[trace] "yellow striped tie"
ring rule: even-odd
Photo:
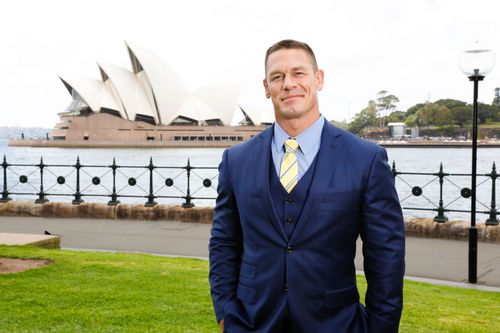
[[[296,185],[298,181],[298,163],[296,153],[295,153],[299,146],[297,141],[293,139],[287,139],[284,144],[285,149],[285,153],[281,162],[280,171],[280,181],[284,188],[290,193]]]

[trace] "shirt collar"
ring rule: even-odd
[[[299,144],[300,149],[304,155],[306,154],[312,149],[316,146],[321,139],[321,135],[324,124],[324,119],[323,115],[320,115],[320,118],[310,126],[303,131],[297,136],[295,138]],[[278,152],[282,150],[285,141],[290,138],[290,137],[282,127],[275,121],[274,126],[273,142],[274,148]]]

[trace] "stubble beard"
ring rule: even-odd
[[[307,111],[298,108],[293,106],[286,108],[279,108],[279,106],[278,105],[275,109],[276,118],[280,118],[286,120],[291,120],[301,118]]]
[[[279,111],[279,114],[282,119],[290,120],[299,118],[302,113],[292,109],[293,110],[283,110]]]

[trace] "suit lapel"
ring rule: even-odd
[[[260,133],[259,137],[260,141],[256,141],[253,150],[253,162],[255,163],[254,174],[255,179],[254,180],[257,192],[257,193],[268,216],[272,224],[280,236],[288,243],[288,238],[284,230],[283,226],[280,222],[271,197],[269,179],[269,174],[271,159],[270,157],[271,153],[271,146],[273,130],[273,127],[272,127]]]
[[[291,244],[300,234],[300,231],[309,221],[310,216],[321,202],[331,183],[340,157],[343,145],[340,145],[338,138],[341,134],[341,132],[327,121],[325,119],[325,124],[322,132],[320,149],[319,149],[317,157],[316,168],[309,192],[307,197],[300,217],[290,240]]]

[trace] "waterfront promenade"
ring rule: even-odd
[[[161,255],[184,256],[206,259],[208,255],[208,244],[211,224],[176,222],[144,221],[134,221],[94,219],[60,219],[29,217],[8,217],[0,216],[0,232],[42,234],[46,231],[61,236],[61,248],[66,249],[141,252]],[[468,242],[460,241],[407,237],[406,254],[406,275],[411,278],[440,280],[431,282],[438,283],[442,281],[446,284],[476,287],[465,284],[467,277],[467,268]],[[479,243],[478,268],[478,287],[487,286],[500,288],[500,244]],[[362,270],[362,262],[361,243],[359,240],[356,261],[357,270]]]

